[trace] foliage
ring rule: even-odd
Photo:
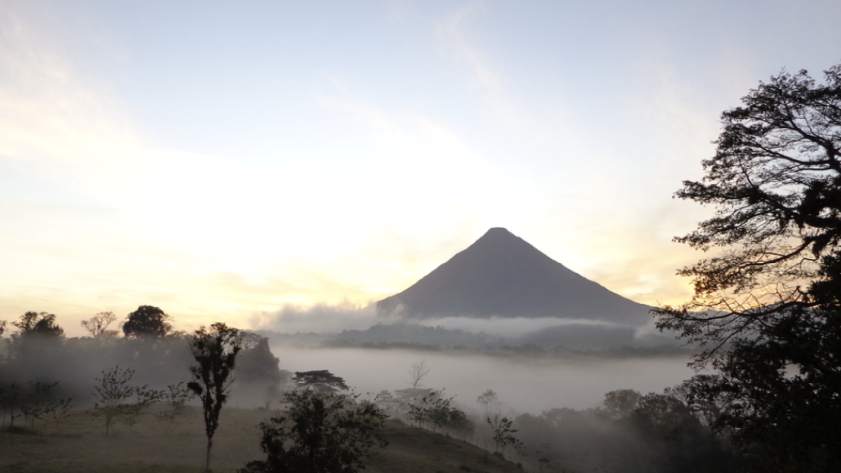
[[[388,390],[382,390],[376,394],[373,401],[388,417],[395,417],[400,415],[403,413],[402,402],[397,398]]]
[[[345,391],[349,389],[343,378],[333,374],[328,370],[311,370],[313,371],[295,372],[293,377],[293,381],[297,387],[307,389],[312,389],[322,393],[334,393],[340,391]]]
[[[841,238],[841,64],[826,71],[826,82],[820,85],[804,71],[797,74],[783,73],[760,85],[742,99],[743,105],[722,113],[723,127],[715,156],[703,162],[705,174],[701,181],[686,181],[676,197],[716,207],[715,215],[699,224],[697,230],[676,239],[703,250],[718,246],[724,251],[681,270],[679,274],[694,277],[695,298],[684,308],[665,308],[659,320],[660,327],[680,330],[689,339],[712,344],[713,350],[737,334],[749,332],[762,325],[767,317],[793,307],[812,307],[829,302],[818,297],[821,287],[837,287],[838,265],[838,245]],[[835,292],[836,309],[839,292]]]
[[[14,426],[15,419],[22,417],[25,424],[29,424],[30,428],[34,426],[36,420],[48,420],[58,421],[64,418],[68,412],[73,399],[63,394],[57,382],[30,381],[24,384],[12,383],[0,385],[0,409],[6,410],[10,428]]]
[[[627,419],[637,407],[642,397],[637,391],[626,389],[611,391],[605,394],[602,407],[598,412],[608,418],[614,420]]]
[[[126,337],[164,337],[170,332],[172,328],[169,322],[169,316],[161,309],[154,306],[142,305],[128,315],[126,322],[123,324],[122,329]]]
[[[417,425],[421,427],[429,424],[433,430],[443,430],[464,435],[471,434],[474,428],[473,424],[463,411],[454,406],[452,397],[445,397],[442,391],[432,390],[426,390],[425,394],[410,401],[408,405],[408,417]]]
[[[205,462],[205,470],[210,471],[210,454],[212,447],[213,437],[219,425],[219,417],[223,406],[227,400],[230,386],[233,381],[231,375],[235,366],[236,357],[242,348],[242,339],[240,331],[217,322],[211,325],[209,330],[204,327],[196,330],[190,341],[190,348],[196,362],[189,368],[193,379],[187,386],[201,400],[207,440]]]
[[[284,398],[290,407],[287,414],[279,416],[261,424],[262,436],[261,445],[267,460],[250,462],[241,472],[248,473],[354,473],[365,468],[364,460],[375,446],[383,447],[387,444],[382,436],[385,414],[371,402],[358,400],[347,394],[306,389],[287,393]]]
[[[705,174],[701,181],[686,181],[676,196],[715,206],[715,216],[700,223],[695,231],[677,240],[703,250],[717,248],[719,252],[679,272],[694,278],[695,295],[691,303],[679,308],[659,309],[658,327],[678,330],[686,339],[703,344],[697,363],[711,362],[717,373],[696,377],[683,386],[687,399],[705,411],[705,417],[719,433],[729,436],[753,461],[750,468],[755,471],[826,471],[841,466],[841,434],[836,427],[841,418],[841,275],[841,64],[826,70],[824,83],[818,83],[805,70],[795,74],[783,73],[758,86],[742,99],[743,105],[723,113],[723,129],[715,156],[703,163]]]
[[[139,415],[147,408],[161,398],[162,393],[145,385],[138,385],[130,384],[136,372],[129,368],[121,369],[118,365],[111,369],[102,371],[101,376],[95,379],[95,384],[93,388],[95,400],[94,413],[103,418],[106,435],[110,434],[112,424],[116,419],[130,425],[134,425]]]
[[[23,339],[33,337],[61,337],[65,334],[63,330],[56,322],[56,315],[44,312],[27,311],[16,321],[12,323],[18,330],[16,336]]]
[[[518,431],[513,425],[513,420],[507,417],[496,414],[496,415],[486,417],[486,421],[492,430],[494,444],[497,452],[503,453],[506,448],[510,446],[516,449],[521,448],[523,444],[515,435]]]
[[[263,404],[267,409],[271,402],[279,397],[281,383],[284,382],[284,377],[279,367],[278,359],[271,352],[267,338],[248,333],[244,338],[243,349],[237,360],[237,382],[260,388]]]

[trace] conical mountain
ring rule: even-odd
[[[640,325],[646,322],[650,308],[623,297],[565,267],[504,228],[491,228],[478,240],[405,290],[378,302],[377,306],[379,313],[399,313],[411,318],[427,318],[453,316],[480,317],[552,317],[613,322],[631,325]]]

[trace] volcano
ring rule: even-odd
[[[645,324],[651,307],[630,300],[580,275],[549,257],[524,240],[505,229],[497,227],[489,230],[478,240],[408,288],[401,292],[377,302],[377,311],[382,314],[398,314],[408,318],[471,317],[522,317],[533,318],[546,317],[616,323],[637,326]]]

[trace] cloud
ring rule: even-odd
[[[262,314],[253,320],[254,326],[261,329],[266,329],[285,334],[306,333],[334,334],[346,330],[363,330],[375,324],[384,320],[377,315],[373,306],[359,306],[347,303],[337,305],[317,304],[307,307],[288,305],[275,312]]]

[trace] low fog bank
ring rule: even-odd
[[[625,358],[580,356],[558,357],[537,357],[529,355],[492,355],[392,348],[380,349],[333,347],[301,347],[276,342],[271,345],[272,352],[279,358],[282,368],[293,372],[327,368],[341,376],[357,391],[375,393],[385,389],[396,389],[410,385],[410,367],[422,361],[430,370],[424,381],[425,386],[443,389],[459,403],[470,403],[486,389],[494,389],[505,401],[506,409],[521,413],[538,413],[555,407],[590,408],[597,404],[604,393],[618,388],[629,388],[643,392],[658,391],[678,383],[692,375],[692,370],[687,367],[688,356],[634,357]]]
[[[378,314],[373,306],[358,307],[350,305],[331,306],[322,304],[307,308],[288,306],[275,313],[264,316],[259,324],[260,332],[277,342],[306,346],[361,347],[378,348],[397,347],[427,349],[448,349],[482,351],[550,352],[567,353],[576,352],[624,355],[631,354],[651,354],[686,353],[689,348],[675,336],[658,331],[651,320],[641,327],[608,322],[558,317],[506,317],[484,318],[451,316],[410,321],[399,316]]]

